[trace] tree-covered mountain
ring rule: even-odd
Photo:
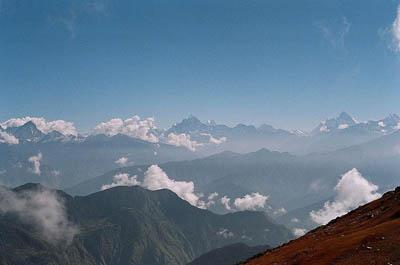
[[[239,242],[254,245],[266,244],[275,246],[291,238],[291,232],[282,226],[272,223],[266,215],[260,212],[239,212],[223,215],[219,215],[192,206],[169,190],[150,191],[137,187],[117,187],[82,197],[72,197],[61,191],[53,191],[36,184],[28,184],[10,191],[2,189],[0,204],[0,263],[25,265],[36,264],[62,264],[153,265],[174,265],[185,264],[212,249]],[[57,195],[57,200],[63,203],[63,209],[57,209],[58,218],[64,208],[69,221],[75,228],[75,236],[69,241],[48,241],[48,233],[60,233],[57,224],[66,222],[56,218],[51,211],[57,203],[46,204],[49,200],[49,192]],[[7,201],[16,201],[31,207],[15,209],[14,204],[12,210],[7,211]],[[35,211],[54,218],[46,218],[46,224],[40,224],[41,216],[27,214],[34,204]],[[48,229],[37,230],[39,224]],[[70,234],[72,230],[63,229],[64,233]],[[48,225],[55,219],[54,225]],[[36,200],[37,204],[31,203]]]

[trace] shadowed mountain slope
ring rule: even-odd
[[[260,252],[270,248],[269,246],[257,246],[251,247],[245,244],[241,243],[237,243],[223,247],[212,250],[211,251],[200,256],[200,257],[189,263],[186,265],[232,265],[249,258]]]
[[[240,212],[223,215],[219,215],[194,207],[169,190],[149,191],[139,187],[118,187],[96,193],[83,197],[72,197],[61,191],[56,192],[57,196],[64,202],[68,218],[79,230],[69,245],[46,241],[43,234],[35,228],[35,224],[27,218],[23,220],[11,212],[0,211],[0,264],[17,264],[21,265],[40,264],[79,264],[96,265],[100,264],[115,265],[175,265],[186,264],[195,258],[213,249],[230,244],[241,242],[257,245],[265,244],[276,245],[291,239],[291,232],[284,227],[271,223],[266,215],[260,212]],[[12,190],[16,194],[31,193],[48,189],[36,184],[28,184]],[[0,202],[6,199],[7,192],[0,195]]]

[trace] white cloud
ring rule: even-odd
[[[116,164],[120,166],[124,166],[128,164],[128,160],[130,160],[126,157],[122,157],[118,159],[115,161]]]
[[[394,22],[393,21],[392,30],[393,38],[395,45],[395,49],[396,51],[400,51],[400,4],[397,9],[397,15]]]
[[[36,191],[26,191],[21,193],[17,193],[0,187],[0,212],[4,214],[9,213],[15,214],[24,222],[28,224],[32,224],[40,233],[44,239],[50,242],[58,242],[62,241],[66,243],[70,243],[78,230],[75,225],[74,225],[68,221],[67,216],[62,199],[56,194],[56,192],[40,189]]]
[[[226,196],[223,196],[221,199],[221,203],[225,208],[225,209],[229,211],[232,210],[232,209],[230,205],[230,201],[231,199]]]
[[[339,181],[335,188],[336,194],[335,198],[333,202],[329,201],[325,203],[323,208],[317,211],[312,211],[310,215],[313,221],[319,224],[325,224],[335,218],[343,215],[356,208],[361,205],[365,204],[382,196],[378,192],[377,194],[378,187],[367,180],[354,168],[343,175]]]
[[[282,216],[286,214],[287,212],[288,211],[284,208],[282,207],[277,209],[276,208],[273,212],[273,215],[279,217],[277,216]]]
[[[338,129],[342,130],[347,128],[350,126],[347,124],[340,124],[338,127]]]
[[[6,133],[8,132],[0,131],[0,143],[3,143],[11,145],[19,144],[19,140],[13,135]]]
[[[293,228],[292,231],[295,236],[296,237],[300,237],[306,234],[307,230],[302,228]]]
[[[268,198],[268,196],[266,196],[262,195],[257,192],[256,193],[248,194],[241,198],[236,198],[234,202],[235,207],[239,210],[253,210],[265,208],[264,207]]]
[[[218,196],[218,193],[216,192],[214,192],[210,194],[209,195],[207,198],[207,202],[201,202],[201,204],[202,204],[204,205],[200,205],[200,208],[206,209],[210,207],[215,204],[215,200]],[[202,197],[201,195],[200,197]]]
[[[227,141],[227,137],[221,137],[219,138],[215,137],[212,135],[208,133],[201,133],[201,135],[206,136],[210,137],[209,138],[209,143],[217,145],[219,145]]]
[[[218,198],[218,193],[216,192],[212,192],[214,193],[209,194],[208,199],[210,201],[214,200],[217,196]]]
[[[345,47],[345,39],[347,35],[350,31],[351,25],[349,21],[348,21],[346,17],[342,17],[342,18],[334,20],[328,21],[320,21],[316,23],[315,24],[317,28],[321,31],[322,35],[332,46],[332,47],[337,48],[344,49]]]
[[[387,43],[388,49],[393,51],[396,52],[400,52],[400,4],[397,8],[396,12],[396,16],[392,24],[393,25],[387,26],[389,27],[378,29],[378,33],[382,40]]]
[[[34,174],[39,175],[41,175],[41,169],[40,169],[42,157],[42,153],[40,152],[39,151],[38,155],[29,157],[28,161],[31,163],[32,163],[33,167],[31,170]]]
[[[291,222],[296,223],[300,222],[299,221],[299,219],[297,218],[293,218],[292,217]]]
[[[104,134],[108,136],[113,136],[119,134],[127,135],[128,136],[150,142],[155,143],[159,141],[158,137],[151,131],[157,128],[156,126],[154,118],[147,118],[142,120],[139,116],[136,115],[131,118],[124,120],[117,118],[112,119],[106,122],[103,122],[97,125],[93,130],[93,134]]]
[[[329,132],[330,131],[327,126],[327,125],[323,124],[324,125],[320,125],[322,126],[318,129],[322,132]]]
[[[113,177],[113,182],[110,184],[103,185],[101,188],[101,190],[105,190],[113,187],[122,186],[136,186],[141,184],[140,181],[137,180],[137,176],[135,175],[131,177],[126,173],[121,173],[114,176]]]
[[[244,234],[244,235],[241,236],[242,239],[250,241],[254,239],[253,238],[248,236]]]
[[[227,141],[227,137],[222,137],[218,138],[214,137],[211,135],[210,136],[209,142],[216,145],[219,145],[226,142]]]
[[[233,204],[232,206],[231,203],[231,199],[224,195],[221,199],[221,203],[227,211],[228,210],[237,210],[241,211],[248,210],[252,210],[263,209],[265,206],[268,196],[266,196],[262,195],[257,192],[249,194],[247,194],[243,197],[234,199]]]
[[[221,236],[226,239],[230,238],[234,236],[234,233],[225,228],[221,228],[217,233],[217,235]]]
[[[205,202],[200,200],[199,196],[195,194],[194,189],[194,184],[192,181],[188,182],[184,181],[177,181],[173,179],[169,178],[169,176],[157,165],[151,165],[144,174],[144,178],[142,186],[150,190],[168,189],[172,191],[177,194],[181,199],[188,201],[192,205],[200,208],[204,208]]]
[[[386,125],[383,121],[379,121],[381,122],[378,122],[378,125],[381,127],[386,127]]]
[[[0,124],[3,128],[14,127],[19,127],[30,121],[34,123],[39,130],[46,134],[52,131],[57,131],[64,135],[70,135],[77,136],[78,132],[73,123],[62,120],[48,121],[42,117],[30,117],[29,116],[22,118],[13,118],[6,121]]]
[[[195,141],[193,140],[192,142],[190,135],[184,134],[185,133],[179,134],[170,133],[167,137],[167,143],[176,146],[182,146],[187,148],[192,151],[196,151],[196,148],[200,146],[202,146],[202,144],[198,143]]]

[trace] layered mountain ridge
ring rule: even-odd
[[[339,132],[371,134],[370,137],[385,135],[392,133],[400,129],[400,118],[397,114],[392,114],[382,119],[363,122],[359,122],[346,112],[342,112],[335,118],[327,119],[323,121],[314,129],[308,133],[304,131],[294,129],[290,131],[282,129],[278,129],[268,124],[263,124],[258,127],[253,125],[237,124],[235,127],[231,127],[211,121],[203,122],[196,117],[192,115],[173,125],[168,130],[153,129],[149,129],[149,133],[151,133],[158,137],[168,136],[171,133],[188,135],[200,143],[207,144],[211,137],[225,137],[232,140],[239,141],[238,137],[264,136],[263,140],[268,142],[267,136],[272,137],[278,140],[277,136],[282,137],[287,137],[286,141],[292,140],[298,137],[313,137],[323,134],[330,134]],[[46,133],[38,129],[33,120],[19,126],[14,125],[0,129],[14,136],[24,143],[46,142],[53,141],[83,141],[88,137],[95,135],[102,134],[101,132],[94,132],[87,136],[66,134],[65,132],[54,130]],[[112,134],[107,137],[113,137],[116,134]],[[285,141],[279,144],[284,145]],[[269,149],[270,146],[263,146]]]
[[[287,240],[291,237],[290,231],[281,226],[273,224],[262,212],[241,212],[224,215],[218,215],[192,206],[169,190],[150,191],[137,187],[118,187],[81,197],[72,197],[58,190],[57,195],[64,204],[68,218],[76,228],[77,233],[69,244],[55,244],[46,240],[43,233],[36,229],[40,223],[22,213],[3,211],[0,215],[0,263],[25,265],[36,264],[65,264],[154,265],[174,265],[185,264],[204,253],[218,247],[239,242],[255,245],[264,244],[277,245]],[[37,184],[28,184],[9,191],[0,190],[0,198],[5,199],[14,192],[19,200],[25,195],[40,194],[39,199],[53,191]],[[38,212],[42,204],[36,205]],[[229,231],[226,235],[222,231]]]

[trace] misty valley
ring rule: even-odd
[[[357,122],[348,113],[342,113],[337,117],[322,122],[312,132],[299,134],[267,126],[238,125],[231,127],[210,122],[204,123],[192,115],[166,130],[157,129],[154,121],[137,117],[124,120],[115,119],[98,124],[90,135],[80,135],[73,124],[62,120],[54,121],[31,117],[12,119],[1,123],[1,201],[0,205],[2,249],[0,254],[2,264],[231,264],[244,261],[257,254],[303,236],[310,231],[381,197],[383,193],[395,189],[399,178],[400,117],[392,115],[377,121]],[[359,142],[353,144],[355,137]]]

